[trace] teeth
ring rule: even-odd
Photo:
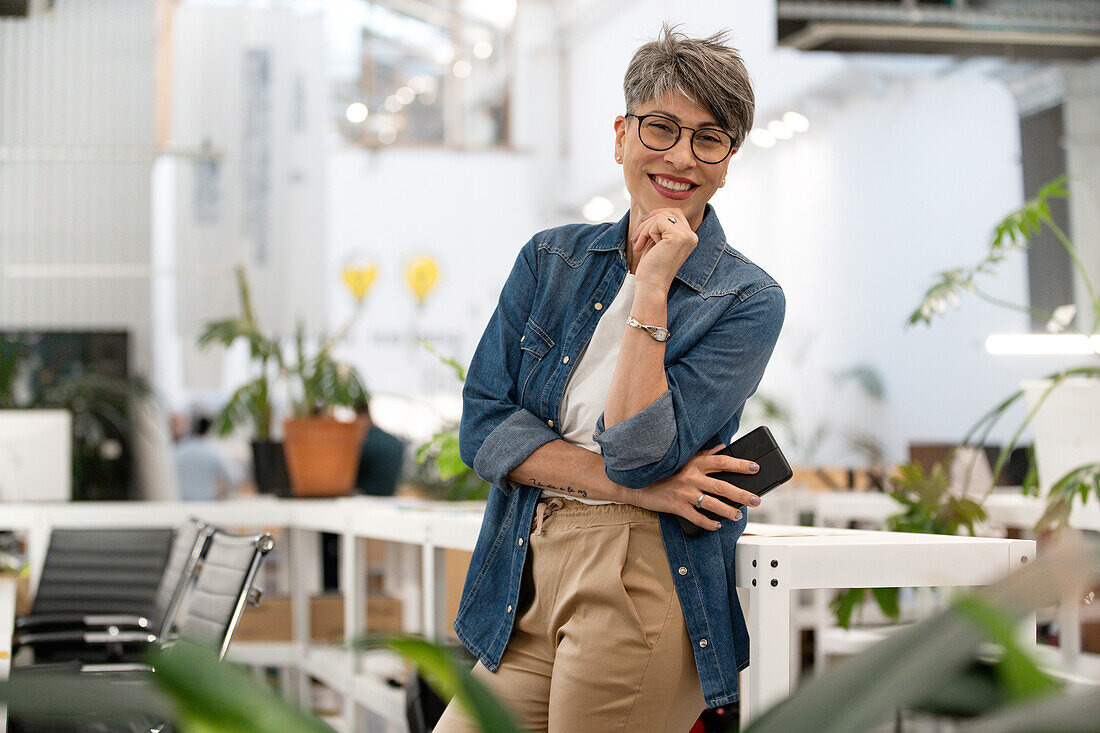
[[[654,176],[655,181],[661,186],[674,191],[686,191],[692,188],[692,184],[677,182],[661,176]]]

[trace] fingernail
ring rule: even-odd
[[[721,523],[716,523],[715,531],[721,528]]]
[[[752,496],[749,501],[750,505],[755,506],[760,505],[761,501],[760,497],[756,496]]]
[[[752,472],[754,473],[759,471],[759,465],[755,463],[751,462],[748,465],[748,469]]]
[[[736,514],[735,521],[739,521],[742,517],[743,516],[741,511],[737,509]]]

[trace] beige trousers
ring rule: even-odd
[[[587,505],[570,500],[553,499],[540,502],[530,541],[515,627],[496,673],[491,673],[479,662],[472,673],[502,700],[526,730],[553,733],[646,733],[686,733],[705,706],[690,641],[672,579],[656,514],[630,505]],[[435,729],[435,733],[473,733],[478,730],[455,701],[451,702]]]

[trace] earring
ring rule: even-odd
[[[622,162],[622,157],[617,155],[615,158],[616,162],[621,164]]]
[[[724,177],[720,182],[719,187],[724,187],[726,180]]]

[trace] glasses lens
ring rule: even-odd
[[[680,134],[680,127],[674,122],[666,118],[653,116],[647,116],[642,122],[640,129],[641,141],[648,147],[655,150],[666,150],[672,147],[678,139]]]
[[[729,153],[733,146],[733,139],[729,134],[721,130],[704,128],[695,132],[692,139],[692,146],[694,154],[702,161],[706,163],[717,163],[723,160]]]

